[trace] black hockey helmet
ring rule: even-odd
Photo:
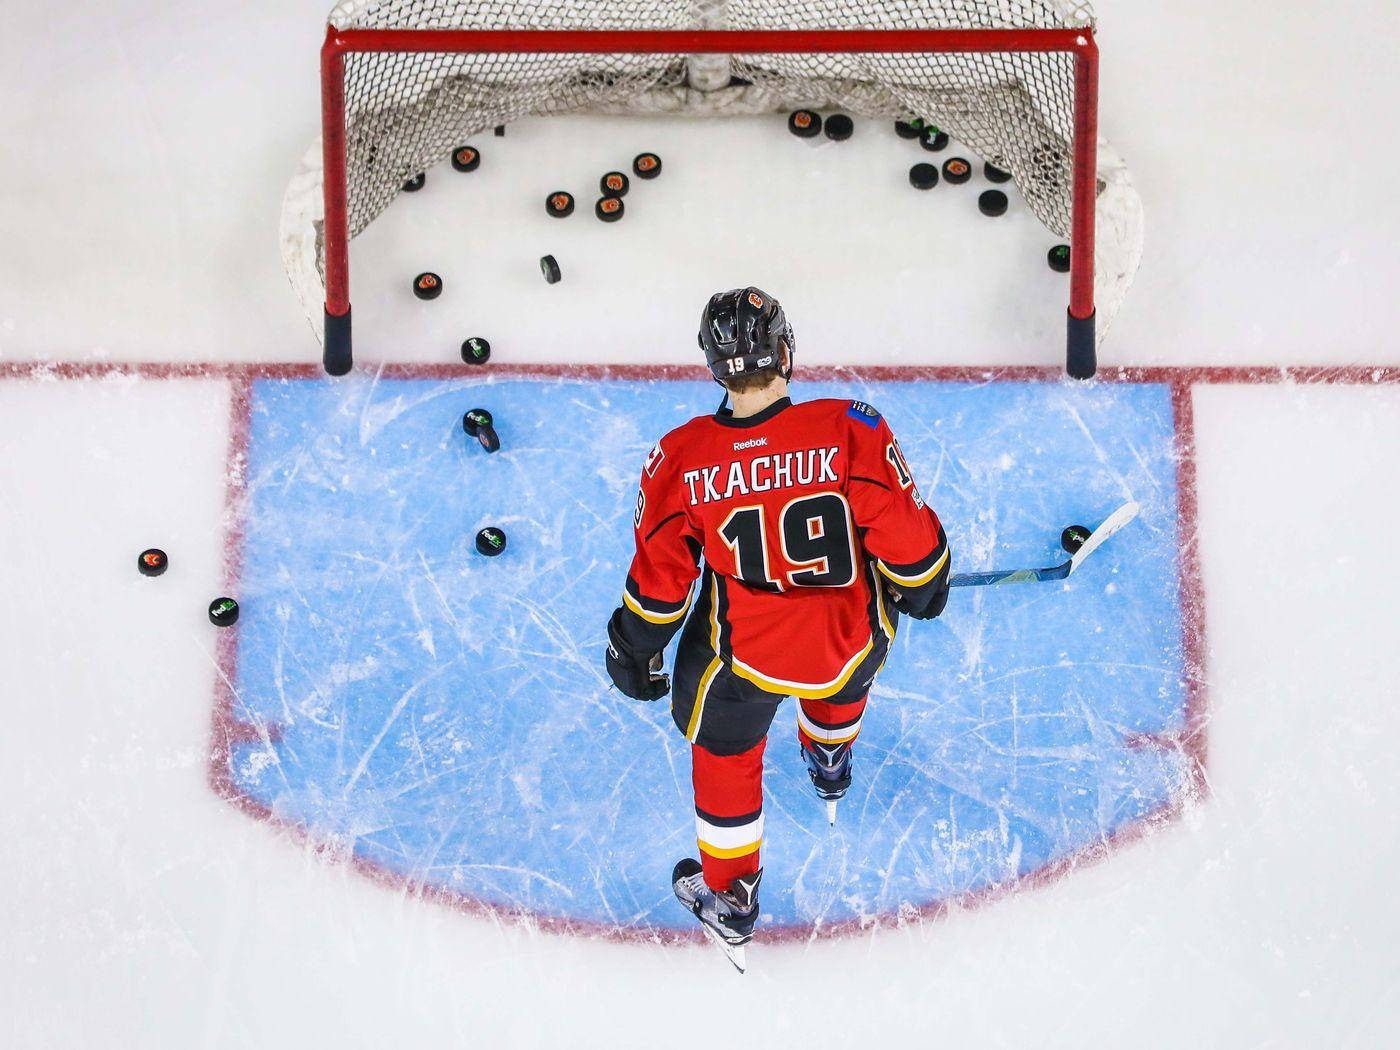
[[[702,315],[698,339],[715,382],[767,369],[781,368],[781,346],[786,343],[789,357],[783,377],[790,378],[795,347],[795,339],[779,302],[760,289],[752,286],[714,294],[708,301]]]

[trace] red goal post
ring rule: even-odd
[[[1089,378],[1096,369],[1094,276],[1095,205],[1097,190],[1097,104],[1098,52],[1091,27],[1073,28],[741,30],[672,29],[651,30],[340,28],[329,25],[321,52],[322,132],[324,213],[323,244],[325,300],[324,367],[332,375],[346,374],[352,366],[351,315],[349,292],[350,192],[347,153],[346,57],[366,53],[469,55],[785,55],[1061,53],[1074,57],[1070,206],[1070,296],[1067,314],[1066,372],[1075,378]]]

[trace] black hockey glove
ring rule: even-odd
[[[940,615],[946,606],[949,595],[949,582],[950,574],[946,565],[944,571],[913,595],[906,595],[891,584],[887,584],[887,590],[897,611],[914,619],[924,620],[933,619]]]
[[[658,652],[645,659],[630,655],[611,621],[608,626],[609,643],[605,655],[606,668],[615,686],[626,695],[634,699],[644,701],[654,701],[666,695],[670,688],[670,680],[668,675],[658,673],[662,665],[662,655]]]

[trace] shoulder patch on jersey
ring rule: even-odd
[[[872,428],[876,427],[880,419],[880,414],[872,405],[859,401],[852,401],[848,409],[847,414],[864,424]]]
[[[656,470],[664,459],[665,455],[659,442],[652,448],[644,464],[644,470],[648,477],[654,477]]]

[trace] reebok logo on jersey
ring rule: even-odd
[[[765,446],[769,443],[767,437],[761,437],[753,439],[733,443],[733,450],[736,451],[757,447]]]

